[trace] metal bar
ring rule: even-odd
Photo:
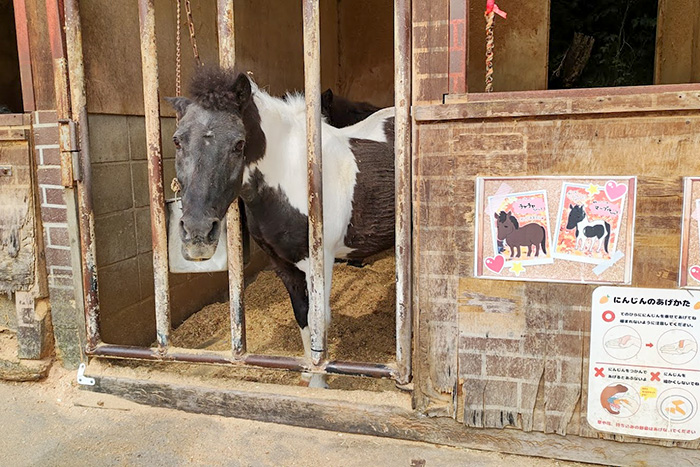
[[[311,339],[311,359],[315,366],[326,359],[327,347],[327,318],[326,314],[327,294],[324,271],[323,218],[321,126],[321,107],[320,102],[321,90],[320,67],[320,21],[319,0],[303,0],[304,67],[306,111],[307,147],[308,160],[307,167],[308,186],[309,264],[308,270],[309,324]]]
[[[15,19],[17,47],[19,59],[21,87],[23,104],[23,110],[27,112],[36,110],[31,60],[30,38],[28,29],[29,25],[25,0],[14,0],[13,4]]]
[[[239,357],[232,357],[224,352],[185,349],[170,347],[164,353],[158,348],[135,347],[100,343],[95,349],[90,352],[91,356],[155,361],[176,362],[184,362],[235,366],[279,369],[302,372],[312,371],[322,373],[355,376],[366,376],[378,378],[394,378],[397,370],[389,365],[360,362],[330,361],[317,366],[312,366],[305,358],[250,354]]]
[[[229,296],[231,327],[231,344],[234,355],[240,355],[246,352],[245,324],[244,305],[243,300],[244,280],[243,241],[238,200],[234,200],[227,212],[227,247],[228,269]],[[233,0],[217,0],[218,15],[219,62],[221,67],[233,70],[235,65],[235,29]]]
[[[411,281],[412,253],[411,216],[412,212],[411,193],[411,121],[410,113],[411,95],[411,67],[410,63],[411,51],[411,0],[395,0],[394,6],[395,22],[395,54],[394,58],[395,68],[395,166],[396,248],[396,355],[398,371],[397,380],[400,384],[407,384],[411,377],[411,348],[412,336]]]
[[[65,0],[65,21],[66,47],[71,96],[71,118],[78,126],[79,145],[80,179],[77,184],[79,211],[80,243],[82,264],[83,294],[87,336],[86,351],[94,348],[100,340],[98,287],[96,261],[94,214],[92,199],[92,177],[89,150],[89,134],[88,129],[86,91],[82,43],[82,34],[78,0]]]
[[[155,0],[139,0],[139,17],[144,100],[149,182],[151,224],[153,252],[155,304],[157,340],[162,352],[168,346],[169,336],[171,326],[167,247],[167,234],[164,197],[159,97],[158,82],[158,64],[156,44],[155,17]]]

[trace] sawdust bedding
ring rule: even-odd
[[[362,269],[339,262],[334,268],[331,298],[332,319],[329,331],[329,354],[331,359],[364,362],[386,363],[395,360],[395,263],[393,254],[387,252],[372,258]],[[244,298],[248,352],[252,353],[291,356],[303,355],[303,348],[299,330],[296,324],[288,294],[283,284],[273,271],[264,269],[246,288]],[[171,341],[174,346],[196,349],[230,350],[230,331],[229,302],[208,305],[181,324],[171,335]],[[298,373],[267,370],[252,370],[220,367],[214,371],[220,376],[237,376],[247,380],[295,385],[299,379]],[[331,388],[385,390],[394,384],[366,378],[330,377],[329,382]]]

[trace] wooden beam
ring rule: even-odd
[[[82,386],[87,390],[116,395],[141,404],[178,409],[188,412],[232,417],[311,428],[425,442],[474,449],[610,465],[644,465],[657,463],[661,458],[669,465],[700,465],[700,452],[681,448],[672,448],[636,443],[625,443],[570,436],[548,435],[511,429],[500,430],[467,428],[450,418],[432,418],[419,415],[409,410],[386,405],[370,405],[343,401],[260,392],[250,392],[102,376],[95,376],[96,386]]]
[[[510,92],[483,94],[467,94],[459,96],[450,96],[445,104],[413,107],[413,115],[416,121],[438,121],[488,118],[533,117],[564,115],[583,115],[661,112],[685,110],[700,110],[700,86],[696,84],[667,86],[651,86],[643,88],[614,88],[578,90],[518,92]]]
[[[31,62],[31,53],[29,33],[29,27],[26,4],[25,0],[14,0],[13,2],[15,17],[17,43],[19,59],[23,106],[24,112],[27,112],[36,110]]]

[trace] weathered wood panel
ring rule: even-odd
[[[659,0],[656,45],[655,71],[654,84],[687,83],[700,81],[700,11],[695,0]]]
[[[32,179],[33,167],[30,156],[29,135],[29,126],[0,127],[0,164],[6,169],[4,174],[0,174],[0,226],[0,293],[9,293],[20,290],[29,291],[34,284],[36,255],[35,250],[35,209]]]
[[[522,430],[621,439],[595,432],[586,425],[585,408],[590,301],[593,285],[547,284],[479,280],[473,278],[473,233],[475,176],[556,175],[611,175],[639,174],[633,286],[675,288],[679,248],[682,195],[682,176],[700,174],[700,114],[696,109],[664,113],[654,111],[654,104],[663,101],[663,95],[599,100],[598,104],[571,117],[564,114],[588,103],[544,96],[536,102],[497,100],[414,109],[419,123],[416,140],[415,204],[417,235],[417,259],[419,266],[417,306],[422,316],[419,341],[428,343],[419,348],[419,358],[429,369],[420,376],[426,380],[415,386],[435,405],[444,404],[451,393],[441,375],[452,375],[455,369],[447,352],[458,351],[459,419],[471,427],[516,427]],[[524,118],[506,118],[505,110],[534,105]],[[457,344],[447,338],[453,322],[459,328]],[[642,440],[647,443],[697,447],[698,443],[673,443]],[[438,331],[445,337],[439,343],[432,335]],[[418,407],[428,413],[431,403]],[[567,111],[558,112],[557,104]],[[624,441],[640,441],[627,437]]]
[[[80,3],[86,74],[88,111],[92,113],[104,113],[126,115],[143,115],[143,91],[133,83],[141,83],[141,68],[137,2],[117,2],[106,0],[88,0]],[[274,94],[303,89],[301,14],[301,4],[297,2],[281,2],[274,0],[244,0],[235,2],[236,66],[239,70],[253,71],[256,82]],[[156,0],[156,29],[158,56],[160,65],[159,86],[161,97],[175,95],[175,67],[176,3],[168,0]],[[198,49],[202,62],[206,65],[218,65],[218,44],[216,32],[216,1],[191,2]],[[336,85],[338,71],[338,39],[337,4],[329,0],[322,0],[323,84],[326,88]],[[185,94],[195,66],[183,7],[182,42],[182,81]],[[174,115],[169,105],[161,101],[161,114],[170,116]]]
[[[500,8],[509,13],[508,20],[496,16],[494,30],[494,91],[542,90],[547,88],[548,72],[550,15],[549,0],[531,0],[527,2],[505,1],[497,2]],[[484,12],[486,1],[469,0],[469,13],[470,23],[468,27],[469,44],[467,70],[467,92],[484,92],[486,38]]]

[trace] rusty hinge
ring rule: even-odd
[[[72,120],[62,119],[59,122],[59,145],[61,157],[61,178],[63,187],[73,187],[76,181],[80,180],[80,168],[78,160],[79,152],[76,127],[76,123]]]

